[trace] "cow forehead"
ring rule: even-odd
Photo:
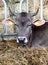
[[[17,19],[17,23],[22,24],[20,23],[31,24],[31,19],[27,17],[20,17],[18,18]]]
[[[21,12],[23,13],[20,13],[21,18],[22,17],[25,17],[29,14],[25,12]]]
[[[22,18],[20,17],[26,18],[24,17],[29,18],[32,16],[28,13],[24,12],[20,13],[17,15],[17,18]]]
[[[32,20],[31,16],[27,13],[20,13],[15,17],[15,21],[18,25],[19,24],[23,22],[27,24],[29,24],[30,23],[31,25],[31,20]]]
[[[20,14],[15,18],[19,21],[30,21],[32,19],[30,15],[26,14]]]

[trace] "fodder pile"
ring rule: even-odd
[[[9,45],[5,45],[1,44],[0,47],[0,65],[48,65],[48,48],[46,47],[34,47],[30,48],[26,47],[18,47],[18,49],[15,45],[7,44]]]

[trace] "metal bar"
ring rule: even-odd
[[[22,11],[22,4],[24,0],[21,0],[20,3],[19,7],[20,11],[21,13]],[[26,7],[27,5],[27,14],[28,12],[28,0],[26,1],[27,3]]]
[[[5,20],[7,17],[7,6],[5,0],[2,0],[4,5],[4,10]]]
[[[43,0],[40,0],[40,19],[43,20]]]
[[[17,36],[17,33],[9,33],[7,34],[3,33],[5,34],[0,34],[1,39],[3,37],[12,37]]]
[[[21,13],[22,11],[22,4],[23,0],[21,0],[20,3],[19,7],[20,11]]]
[[[5,1],[6,0],[2,0],[4,5],[4,15],[6,20],[7,18],[7,12],[8,14],[7,9],[7,5]],[[7,35],[8,31],[8,27],[5,22],[4,31]]]
[[[8,31],[8,25],[5,24],[4,29],[4,33],[6,33],[7,35]]]
[[[35,1],[37,0],[33,0],[34,8],[34,13],[35,11],[36,2]],[[36,19],[35,15],[34,17],[34,21]]]
[[[28,0],[27,1],[27,14],[28,12]]]

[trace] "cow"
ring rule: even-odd
[[[16,13],[14,13],[9,9],[11,13],[12,14],[10,15],[15,17],[11,19],[13,20],[9,19],[7,20],[11,20],[14,24],[14,32],[18,34],[17,37],[16,41],[17,39],[17,43],[25,45],[28,45],[29,47],[32,46],[38,46],[43,45],[47,46],[48,44],[48,22],[38,20],[34,21],[33,18],[33,16],[36,16],[39,10],[39,7],[36,12],[31,14],[31,13],[22,12],[20,13],[14,14]],[[36,24],[39,23],[38,25]]]

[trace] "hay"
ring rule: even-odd
[[[0,47],[0,65],[48,65],[48,48],[46,47],[34,47],[30,48],[26,47],[27,48],[23,47],[25,48],[22,47],[18,47],[18,49],[16,46],[8,44],[6,45],[1,44]]]

